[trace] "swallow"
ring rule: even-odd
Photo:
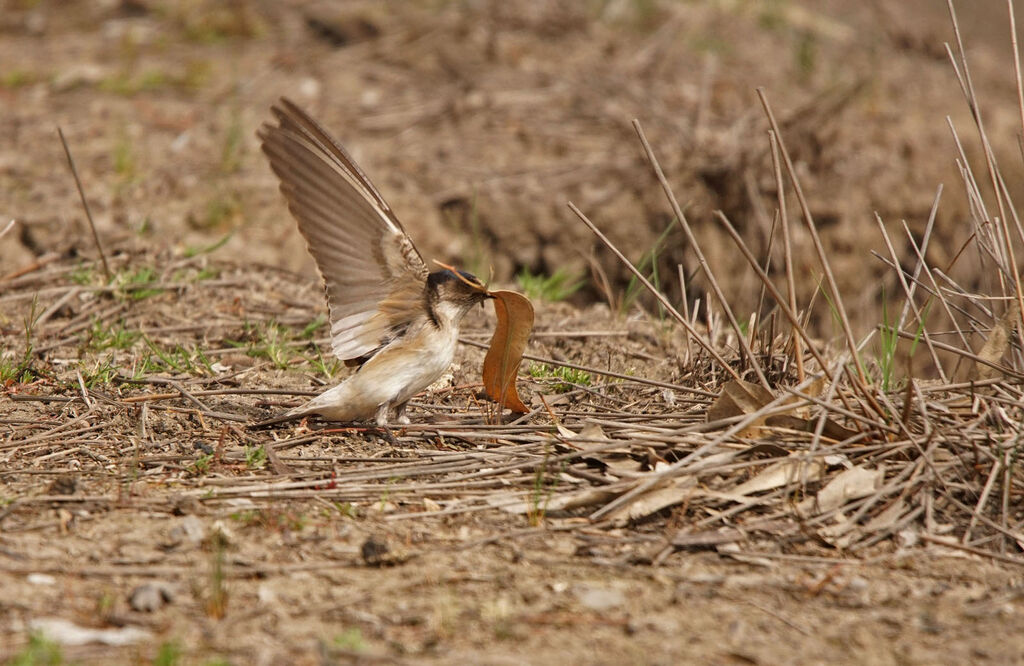
[[[359,421],[373,418],[379,427],[387,427],[393,413],[395,423],[409,424],[405,408],[412,397],[436,381],[451,366],[463,317],[474,307],[489,297],[486,287],[471,273],[446,269],[431,272],[389,205],[342,145],[293,102],[283,97],[271,110],[276,122],[265,122],[257,133],[271,168],[280,180],[280,189],[323,279],[329,313],[331,347],[333,354],[358,371],[338,385],[266,424],[314,414],[333,421]]]

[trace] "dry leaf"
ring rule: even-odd
[[[565,438],[565,443],[574,448],[581,450],[585,450],[607,446],[607,443],[612,441],[604,432],[602,428],[599,424],[588,422],[578,434],[574,432],[565,428],[559,424],[555,424],[559,431]],[[629,452],[628,446],[624,451],[628,454]],[[567,429],[568,433],[562,431]]]
[[[817,514],[824,513],[840,507],[851,500],[867,496],[877,491],[882,485],[884,481],[884,469],[878,469],[870,470],[862,466],[843,471],[835,477],[823,488],[818,492],[816,497],[805,500],[798,504],[799,511],[806,513],[813,510]]]
[[[895,526],[907,514],[908,508],[906,502],[902,499],[898,499],[888,507],[872,518],[865,524],[864,529],[866,533],[870,533],[884,530],[888,530]]]
[[[775,415],[765,419],[765,425],[781,428],[788,428],[796,431],[815,432],[818,425],[818,418],[809,419],[786,415]],[[857,436],[858,432],[841,426],[830,418],[826,418],[822,431],[824,437],[837,441],[842,441]]]
[[[617,451],[607,451],[601,456],[600,461],[604,466],[608,472],[620,477],[634,478],[640,475],[644,464],[634,459],[627,453],[624,454]]]
[[[608,440],[610,439],[605,433],[600,424],[587,421],[577,436],[582,439],[589,440]]]
[[[624,492],[624,487],[605,486],[599,487],[585,488],[542,498],[521,499],[521,493],[496,494],[488,496],[484,499],[490,506],[498,508],[508,513],[518,515],[524,515],[534,511],[542,510],[547,513],[551,513],[605,504]]]
[[[879,531],[890,529],[906,515],[907,505],[903,500],[898,500],[862,526],[844,516],[839,516],[837,524],[824,527],[818,530],[818,535],[826,542],[838,548],[846,548],[862,539]]]
[[[483,382],[487,395],[501,405],[516,412],[525,413],[529,411],[518,395],[516,384],[516,376],[534,323],[534,308],[526,297],[515,292],[498,290],[487,293],[492,296],[497,320],[497,325],[483,364]]]
[[[740,380],[731,380],[724,385],[719,396],[709,407],[706,414],[706,419],[709,423],[723,419],[752,413],[762,408],[773,400],[774,396],[762,386]],[[759,418],[735,435],[740,438],[754,438],[761,432],[759,426],[764,420]]]
[[[617,525],[622,525],[645,518],[663,509],[703,496],[704,492],[699,489],[695,478],[689,477],[673,479],[667,486],[652,490],[636,498],[627,504],[604,516]]]
[[[708,409],[706,416],[708,422],[755,412],[772,401],[775,397],[760,385],[740,380],[732,380],[723,385],[721,393]]]
[[[711,404],[706,414],[706,422],[711,422],[753,413],[771,403],[775,398],[771,393],[760,385],[740,380],[731,380],[724,385],[718,398]],[[792,397],[780,405],[793,404],[789,414],[778,413],[758,419],[736,434],[737,438],[755,439],[763,435],[764,426],[788,428],[793,430],[814,432],[817,426],[817,418],[804,418],[808,411],[808,406],[797,406],[802,399]],[[859,434],[842,426],[830,419],[826,419],[822,435],[840,442]],[[824,387],[823,381],[817,380],[807,390],[808,395],[820,394]]]
[[[577,436],[577,433],[566,427],[560,423],[556,423],[555,425],[558,433],[563,437],[567,439],[571,439]]]
[[[814,404],[808,404],[803,398],[796,395],[791,395],[782,401],[782,405],[792,404],[797,405],[791,412],[796,418],[810,418],[814,407]],[[824,393],[828,385],[825,377],[823,376],[814,380],[805,386],[801,392],[805,395],[816,398],[821,397]]]
[[[753,493],[785,486],[792,483],[818,480],[823,474],[826,466],[819,460],[805,461],[792,457],[771,464],[754,477],[741,484],[731,491],[732,494],[745,496]]]
[[[1019,304],[1015,299],[1009,308],[991,330],[988,338],[978,353],[980,361],[976,361],[971,373],[971,379],[978,380],[992,379],[1003,375],[998,369],[989,364],[999,364],[1008,348],[1012,333],[1020,316]]]

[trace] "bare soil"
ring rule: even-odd
[[[651,250],[671,302],[681,300],[675,267],[697,268],[629,124],[639,118],[736,312],[755,311],[760,287],[711,214],[723,209],[758,256],[768,253],[776,195],[764,117],[752,88],[767,88],[858,330],[876,326],[882,285],[897,294],[897,280],[870,253],[883,248],[873,213],[894,233],[923,230],[939,183],[946,184],[928,260],[945,266],[971,234],[946,116],[956,123],[970,160],[979,154],[942,42],[953,39],[944,3],[595,3],[520,2],[394,3],[7,0],[0,5],[0,222],[19,221],[0,241],[0,364],[25,370],[5,379],[0,397],[0,662],[37,663],[59,642],[64,663],[741,663],[1020,663],[1021,543],[1005,536],[1021,519],[1021,482],[968,451],[1004,436],[1020,405],[973,422],[960,449],[949,435],[943,491],[972,509],[991,474],[994,499],[976,517],[947,503],[870,531],[892,496],[859,520],[857,539],[839,543],[790,507],[818,492],[843,466],[734,515],[728,493],[809,440],[774,434],[725,442],[740,464],[698,479],[701,492],[633,517],[593,519],[625,486],[680,460],[703,442],[693,434],[728,376],[703,356],[688,354],[685,337],[643,297],[630,304],[629,275],[564,206],[571,199],[635,261]],[[322,343],[324,307],[316,276],[253,135],[280,95],[295,98],[346,143],[400,215],[424,256],[457,263],[512,287],[517,271],[579,273],[588,283],[567,303],[538,303],[537,328],[522,385],[536,411],[516,427],[478,396],[482,350],[463,344],[451,376],[415,402],[412,427],[392,434],[315,422],[246,429],[345,376]],[[984,92],[986,128],[1014,190],[1019,123],[1003,7],[985,7],[961,16],[975,83]],[[69,141],[115,277],[105,278],[54,128],[60,125]],[[815,294],[818,275],[810,239],[795,226],[801,303]],[[468,321],[466,339],[486,343],[494,318],[482,311]],[[959,265],[966,291],[991,283],[970,256]],[[581,433],[597,424],[618,448],[595,451]],[[54,619],[103,633],[78,646]],[[564,495],[610,487],[616,492],[563,507]],[[883,461],[890,482],[915,460],[896,454]],[[835,328],[821,305],[811,328],[828,338]],[[690,298],[708,299],[705,281],[688,280]],[[712,338],[731,351],[735,343],[712,321]],[[793,369],[782,363],[772,379],[791,386]],[[591,368],[554,376],[556,362]],[[875,455],[841,450],[854,464]]]

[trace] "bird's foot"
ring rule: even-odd
[[[378,431],[389,444],[393,447],[398,447],[398,441],[390,427],[389,428],[386,424],[378,427]]]
[[[404,402],[396,407],[395,414],[395,422],[401,425],[409,425],[411,422],[409,418],[405,413],[408,402]]]

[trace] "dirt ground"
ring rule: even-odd
[[[767,128],[754,88],[766,88],[859,331],[877,325],[880,293],[896,293],[896,279],[870,252],[883,250],[873,214],[891,230],[923,230],[940,183],[945,184],[928,259],[944,266],[970,234],[949,115],[972,161],[981,153],[942,42],[953,40],[945,3],[737,2],[311,2],[106,0],[102,2],[2,0],[0,15],[0,231],[11,217],[18,223],[0,242],[0,368],[15,366],[30,343],[31,372],[5,378],[0,395],[0,661],[14,663],[276,664],[281,663],[1022,663],[1020,542],[961,549],[899,529],[844,549],[791,516],[769,529],[763,514],[731,520],[721,505],[678,503],[627,521],[591,520],[594,507],[547,506],[548,499],[616,474],[628,481],[690,451],[688,436],[727,377],[689,363],[681,331],[660,321],[644,295],[633,304],[629,276],[564,205],[572,200],[633,259],[672,277],[683,264],[690,302],[708,292],[629,122],[639,119],[729,299],[741,314],[757,308],[759,285],[711,215],[724,210],[759,257],[768,254],[776,196]],[[531,356],[611,372],[562,372],[529,360],[522,388],[537,411],[520,427],[502,424],[477,394],[482,351],[463,344],[451,377],[412,405],[413,426],[389,441],[372,429],[299,424],[249,431],[244,423],[276,413],[345,374],[323,344],[325,310],[315,273],[254,137],[272,102],[284,94],[297,100],[343,141],[389,200],[425,257],[456,263],[514,289],[519,271],[548,276],[561,269],[586,283],[564,303],[539,303]],[[990,2],[960,16],[988,131],[1012,193],[1019,187],[1018,116],[1004,5]],[[68,138],[114,276],[105,280],[55,127]],[[597,423],[628,451],[572,458],[565,441]],[[812,240],[798,229],[794,242],[803,303],[815,293]],[[992,539],[985,521],[944,523],[929,513],[927,533]],[[705,519],[743,536],[695,543],[684,538]],[[473,313],[465,337],[486,343],[494,318]],[[958,284],[979,292],[989,281],[967,258]],[[1004,519],[1021,520],[1019,482],[1007,490]],[[742,467],[703,486],[748,480],[753,467]],[[965,468],[964,484],[985,484],[987,470]],[[681,299],[677,279],[658,283],[673,303]],[[824,336],[835,333],[826,314],[809,325]]]

